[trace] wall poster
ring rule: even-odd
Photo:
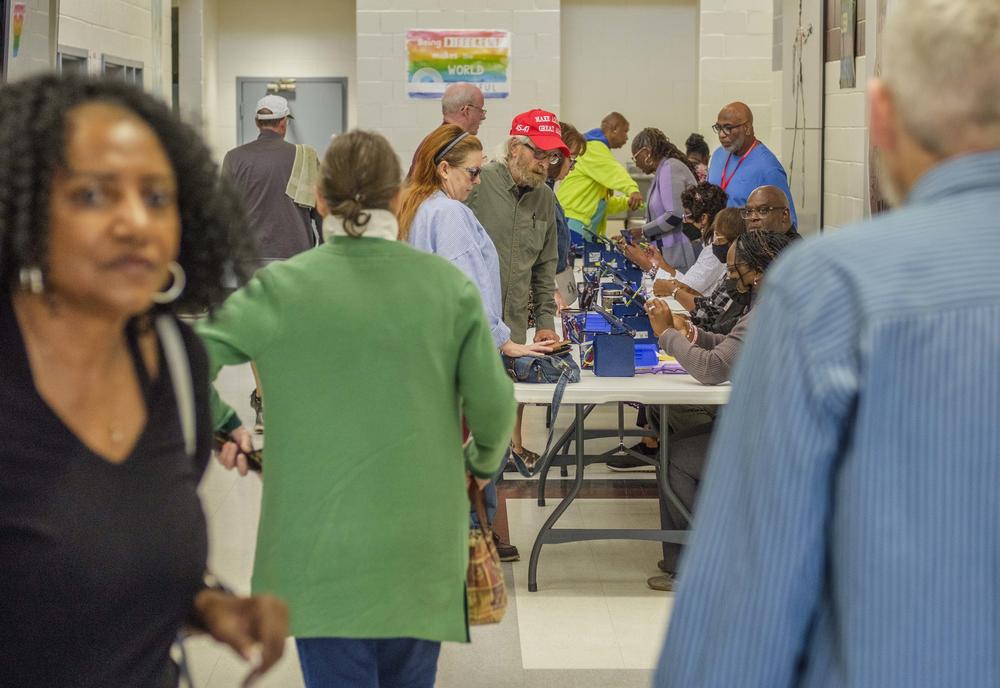
[[[507,98],[510,93],[510,32],[498,30],[455,30],[411,30],[406,33],[407,65],[407,93],[410,98],[439,98],[450,84],[461,82],[473,83],[481,90],[486,98]]]
[[[855,42],[857,19],[857,0],[841,0],[841,51],[840,88],[856,88],[856,72],[855,57],[856,53]]]

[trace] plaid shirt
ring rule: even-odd
[[[734,303],[727,287],[727,281],[723,280],[708,297],[695,297],[695,308],[691,315],[691,322],[703,330],[720,334],[727,334],[732,327],[748,309],[740,309],[739,315],[735,318],[727,316],[734,315],[732,309],[740,307]]]

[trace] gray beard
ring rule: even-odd
[[[519,168],[518,163],[512,159],[508,166],[510,172],[513,180],[519,186],[525,186],[533,188],[539,187],[545,181],[546,173],[534,176],[529,171]]]

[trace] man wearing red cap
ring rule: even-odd
[[[546,184],[550,164],[559,165],[571,153],[563,141],[557,116],[544,110],[532,110],[514,117],[502,159],[482,167],[479,183],[466,201],[491,238],[499,255],[503,320],[511,329],[510,337],[515,343],[526,344],[528,324],[529,296],[533,304],[536,331],[533,342],[558,341],[553,322],[556,310],[554,296],[558,246],[554,193]],[[528,453],[521,445],[521,415],[524,407],[519,407],[512,445],[513,450],[523,457]],[[516,548],[505,544],[513,552],[504,559],[516,560]]]
[[[480,183],[466,202],[490,235],[500,257],[504,322],[511,326],[511,338],[518,343],[526,343],[529,293],[533,298],[536,330],[535,341],[558,338],[554,330],[554,282],[557,257],[557,241],[554,194],[545,184],[549,164],[557,164],[571,153],[561,138],[558,119],[554,114],[541,110],[533,110],[514,117],[503,160],[491,162],[482,169]]]

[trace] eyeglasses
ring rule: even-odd
[[[474,181],[474,180],[478,178],[481,172],[482,167],[463,167],[463,169],[469,173],[470,179]]]
[[[730,136],[734,130],[746,125],[747,121],[742,123],[734,124],[721,124],[717,123],[712,125],[712,129],[716,134],[720,134],[724,131],[727,136]]]
[[[640,155],[643,151],[649,151],[648,147],[642,147],[634,153],[633,153],[631,157],[633,162],[638,162],[638,159]]]
[[[771,212],[785,210],[788,208],[784,206],[760,206],[758,207],[746,207],[741,209],[740,213],[743,219],[749,219],[755,215],[758,215],[762,218],[767,217]]]
[[[474,108],[480,111],[482,114],[484,118],[487,114],[487,109],[471,104],[467,104],[466,107]]]
[[[557,151],[544,151],[539,149],[532,144],[524,141],[522,145],[523,145],[529,148],[533,153],[534,158],[539,161],[545,160],[547,159],[550,165],[557,165],[561,163],[562,155]]]

